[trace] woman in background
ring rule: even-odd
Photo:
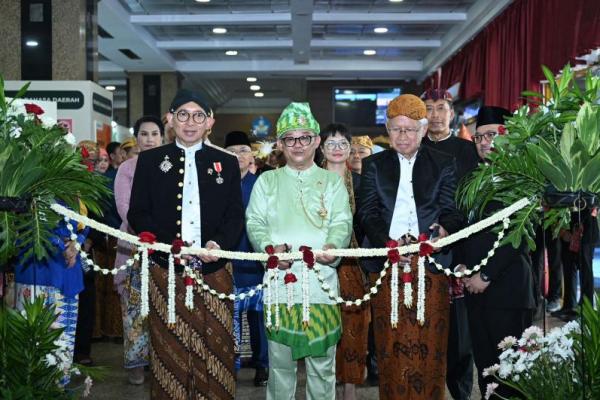
[[[366,367],[368,328],[370,319],[370,311],[368,305],[363,304],[362,306],[342,306],[342,325],[343,333],[337,347],[336,358],[336,376],[338,381],[344,384],[343,400],[356,400],[356,385],[364,383],[366,372]],[[359,175],[351,171],[348,164],[352,138],[345,126],[340,124],[329,124],[321,134],[321,149],[324,158],[323,163],[324,168],[341,176],[348,191],[351,209],[354,215],[356,209],[355,193],[358,191]],[[343,258],[338,268],[338,276],[340,287],[340,296],[347,300],[355,300],[363,297],[366,292],[366,280],[359,266],[357,258]],[[358,248],[357,235],[357,227],[354,223],[355,228],[350,243],[350,248]]]
[[[115,284],[120,295],[123,318],[124,357],[125,358],[124,367],[129,370],[129,383],[140,386],[144,381],[144,367],[149,365],[148,352],[149,333],[140,314],[140,296],[141,280],[138,262],[125,271],[115,276]],[[138,153],[161,146],[164,134],[164,127],[159,117],[145,116],[136,121],[134,128],[134,135],[137,145],[132,144],[130,140],[125,141],[121,147],[126,151],[127,160],[120,165],[115,181],[115,198],[118,212],[122,219],[121,230],[125,232],[132,233],[127,220],[127,216],[133,180],[137,163],[137,154],[133,155],[134,149],[139,149]],[[116,267],[123,265],[131,258],[135,250],[127,242],[119,241],[117,247]]]

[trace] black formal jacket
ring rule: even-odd
[[[482,302],[486,307],[493,308],[513,309],[517,308],[526,309],[535,309],[535,302],[533,288],[532,265],[528,247],[524,239],[520,247],[516,249],[509,244],[498,247],[495,253],[481,269],[491,280],[490,284],[482,294],[471,294],[465,291],[467,302]],[[455,261],[456,264],[464,264],[470,269],[488,255],[497,237],[497,233],[493,232],[491,227],[469,237],[462,242],[462,250]],[[499,202],[492,202],[486,207],[485,215],[491,215],[503,207]],[[469,221],[473,223],[478,221]]]
[[[454,157],[456,162],[457,185],[461,182],[463,178],[477,167],[480,161],[475,145],[473,142],[455,136],[451,136],[443,140],[436,142],[430,140],[428,136],[424,136],[422,143],[422,146],[427,146],[434,149],[448,154]]]
[[[137,164],[133,182],[128,219],[129,224],[136,233],[147,231],[154,233],[159,242],[170,244],[174,239],[181,237],[183,178],[185,159],[185,152],[173,143],[140,153]],[[200,194],[201,235],[203,248],[210,240],[218,243],[222,250],[235,250],[244,225],[244,213],[242,200],[239,165],[235,157],[208,145],[204,144],[201,150],[197,151],[195,156]],[[210,273],[222,268],[227,260],[221,259],[215,262],[203,265],[203,273]],[[167,266],[165,253],[155,252],[152,256],[153,260],[162,266]],[[222,184],[217,183],[217,176],[213,162],[220,162],[222,167],[221,176],[223,180]],[[172,167],[164,173],[159,167],[167,155]]]
[[[429,228],[436,221],[450,233],[454,233],[462,228],[464,218],[455,206],[456,177],[454,157],[422,145],[417,153],[412,177],[414,197],[420,233],[430,233]],[[366,237],[368,247],[377,248],[384,247],[389,238],[389,231],[394,211],[400,175],[400,164],[397,153],[393,150],[386,150],[364,158],[358,200],[358,218]],[[369,272],[381,271],[384,258],[364,258],[361,265]],[[451,261],[451,252],[445,249],[435,255],[436,261],[447,267]],[[432,272],[438,271],[430,266]]]

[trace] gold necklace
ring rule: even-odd
[[[320,193],[320,206],[321,206],[317,212],[321,220],[320,225],[314,223],[304,204],[303,198],[302,181],[299,177],[300,189],[299,187],[300,197],[300,203],[304,213],[307,219],[315,228],[319,229],[323,229],[324,222],[328,215],[328,211],[325,207],[324,197],[324,193]],[[323,184],[320,180],[316,183],[320,186]]]

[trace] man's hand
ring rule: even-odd
[[[471,277],[467,279],[464,279],[466,289],[473,294],[477,294],[482,293],[486,290],[490,283],[491,282],[485,282],[480,278],[480,273],[476,273]]]
[[[275,253],[283,253],[291,251],[291,246],[290,246],[285,243],[274,246],[274,249]],[[286,270],[290,268],[291,268],[292,262],[293,261],[287,260],[280,260],[278,263],[278,269],[281,270]]]
[[[321,254],[315,256],[315,260],[319,263],[324,265],[328,265],[333,264],[337,257],[335,256]],[[335,245],[331,244],[325,244],[322,249],[324,250],[335,249],[336,247]]]
[[[201,261],[206,264],[207,263],[215,262],[219,260],[219,257],[207,254],[205,255],[200,256]],[[212,241],[208,241],[206,244],[205,249],[208,250],[218,250],[221,248],[220,247],[216,242]]]
[[[438,223],[434,223],[428,228],[431,230],[437,230],[438,232],[437,236],[435,238],[431,239],[431,243],[434,243],[440,239],[448,236],[449,235],[447,231],[440,225]],[[438,252],[442,249],[441,248],[435,247],[433,248],[434,252]]]
[[[75,241],[68,241],[66,242],[65,243],[65,250],[63,251],[63,255],[65,259],[66,265],[67,263],[67,268],[71,268],[75,265],[77,257],[77,251],[75,247]]]

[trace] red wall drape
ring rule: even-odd
[[[525,90],[539,90],[539,81],[544,79],[541,69],[542,64],[557,72],[568,62],[574,63],[576,57],[584,54],[600,46],[600,0],[516,0],[459,52],[442,66],[441,78],[439,82],[436,73],[424,82],[425,88],[436,87],[447,88],[461,81],[460,97],[464,99],[483,96],[486,105],[501,106],[510,109],[521,103],[521,92]]]

